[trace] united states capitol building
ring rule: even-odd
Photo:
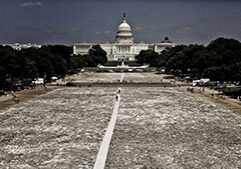
[[[123,17],[123,22],[119,25],[116,37],[116,39],[115,43],[108,43],[100,44],[101,47],[107,52],[107,56],[109,61],[114,60],[131,60],[129,61],[135,60],[135,56],[138,55],[141,50],[146,50],[150,49],[158,53],[162,52],[164,49],[174,47],[176,44],[172,42],[167,38],[166,38],[162,41],[159,43],[148,44],[146,43],[135,43],[131,28],[127,21],[125,13]],[[96,44],[93,43],[77,43],[73,45],[73,50],[74,54],[78,55],[79,54],[81,55],[88,54],[89,49],[94,45]]]

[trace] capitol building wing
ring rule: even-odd
[[[173,43],[166,38],[162,41],[159,43],[150,44],[142,43],[134,43],[134,39],[131,28],[127,21],[125,14],[124,14],[123,18],[123,22],[119,25],[116,37],[116,39],[115,43],[108,43],[100,44],[101,47],[107,52],[107,56],[109,61],[114,60],[135,60],[135,56],[138,55],[141,50],[146,50],[150,49],[154,51],[159,53],[163,51],[163,50],[167,48],[174,47],[176,43]],[[77,54],[85,55],[83,54],[88,54],[89,49],[94,45],[96,44],[92,43],[75,43],[73,47],[74,54],[79,55]]]

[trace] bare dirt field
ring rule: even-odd
[[[235,99],[225,96],[221,96],[219,92],[212,89],[205,88],[205,91],[203,92],[198,92],[203,90],[202,89],[198,87],[196,88],[195,89],[195,93],[199,95],[201,97],[216,104],[228,109],[229,110],[234,113],[241,115],[241,101],[237,99]],[[214,93],[214,95],[211,94]]]
[[[81,88],[61,88],[27,102],[15,106],[0,114],[0,168],[12,168],[16,169],[35,168],[46,168],[50,169],[55,168],[79,168],[93,168],[96,156],[106,128],[112,112],[114,101],[115,89]]]
[[[36,97],[40,95],[45,94],[56,89],[58,87],[47,87],[47,90],[42,87],[37,87],[34,89],[26,89],[15,93],[16,95],[19,99],[20,103],[25,102]],[[10,93],[9,97],[5,96],[1,96],[0,99],[0,111],[4,110],[16,104],[14,100]]]
[[[235,114],[218,106],[211,104],[194,94],[176,90],[173,88],[129,88],[127,89],[122,89],[122,96],[119,113],[110,149],[108,156],[106,168],[110,169],[125,168],[131,169],[150,168],[210,168],[237,168],[241,167],[241,116]]]
[[[124,81],[125,80],[127,82],[136,82],[134,83],[143,82],[149,83],[158,82],[169,82],[165,79],[163,79],[163,75],[157,75],[152,72],[151,73],[149,72],[146,72],[142,73],[125,73]]]
[[[96,73],[92,74],[82,79],[76,79],[73,81],[78,82],[115,82],[120,81],[122,74],[123,73]]]
[[[95,73],[85,77],[86,78],[78,79],[73,80],[76,82],[116,82],[120,81],[121,77],[123,76],[123,80],[126,82],[136,82],[134,83],[143,82],[149,83],[156,82],[167,82],[163,77],[162,75],[157,75],[153,73],[148,72],[144,72],[144,73]],[[122,75],[124,74],[124,76]]]
[[[91,76],[92,76],[93,72],[87,72],[83,73],[80,73],[65,77],[66,78],[61,78],[57,80],[55,81],[57,82],[53,82],[50,84],[54,85],[58,85],[56,84],[61,85],[66,85],[66,83],[75,81],[79,81],[84,78]]]
[[[203,97],[199,94],[186,92],[184,88],[145,87],[137,88],[130,87],[121,89],[121,98],[119,112],[107,160],[106,169],[141,169],[182,168],[186,169],[195,168],[225,168],[236,169],[241,167],[241,116],[230,111],[212,102],[215,98]],[[89,169],[93,168],[97,154],[112,113],[115,102],[115,96],[117,88],[69,88],[65,87],[50,92],[30,100],[34,96],[26,91],[26,96],[19,93],[20,104],[0,112],[0,168],[6,168],[23,169],[28,168],[33,169],[37,168],[50,169],[55,168],[62,169]],[[123,78],[123,73],[97,73],[76,77],[75,81],[98,82],[110,82],[117,81]],[[124,73],[124,80],[135,82],[154,82],[165,79],[161,76],[150,73]]]

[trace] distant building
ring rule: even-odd
[[[164,49],[174,47],[176,44],[170,41],[167,37],[162,41],[159,43],[150,44],[142,43],[134,43],[134,40],[130,25],[127,22],[127,20],[125,14],[124,14],[123,18],[123,22],[119,25],[116,37],[116,42],[114,43],[110,43],[100,44],[100,45],[107,53],[108,60],[135,60],[135,56],[138,55],[141,50],[146,50],[150,49],[154,51],[159,53],[163,51]],[[74,54],[78,55],[79,54],[83,55],[84,54],[88,54],[89,49],[94,45],[96,45],[93,43],[77,43],[73,45],[73,50]]]
[[[28,43],[26,44],[22,44],[17,43],[13,44],[3,44],[3,46],[9,46],[16,50],[21,51],[19,50],[30,48],[39,48],[43,47],[40,45]]]

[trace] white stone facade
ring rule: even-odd
[[[114,60],[135,60],[135,56],[138,55],[141,50],[146,50],[150,49],[155,51],[156,52],[160,53],[161,52],[166,48],[174,47],[176,44],[168,40],[168,38],[165,38],[165,40],[159,43],[150,44],[142,43],[134,43],[134,39],[132,33],[130,25],[127,23],[125,14],[124,13],[123,22],[119,25],[116,37],[116,42],[114,43],[110,43],[100,44],[101,47],[107,52],[107,56],[109,61]],[[88,54],[89,49],[96,44],[90,43],[75,43],[73,47],[74,54],[78,55],[79,54],[83,55],[84,54]]]
[[[9,46],[13,48],[14,50],[18,50],[19,51],[23,49],[32,48],[39,48],[43,47],[40,45],[28,43],[29,44],[22,44],[17,43],[13,44],[3,44],[3,46]]]

